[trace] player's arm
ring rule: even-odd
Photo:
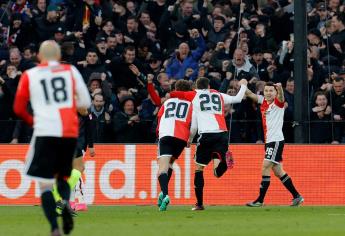
[[[28,111],[28,105],[30,98],[29,79],[27,73],[24,72],[21,77],[16,94],[13,108],[16,115],[20,118],[26,123],[30,126],[34,125],[33,124],[33,117]]]
[[[90,155],[91,157],[95,156],[94,143],[94,135],[96,128],[96,122],[93,118],[91,113],[86,117],[84,117],[86,121],[86,134],[87,144],[89,149]]]
[[[285,102],[284,93],[281,83],[278,83],[274,84],[274,85],[277,91],[277,100],[278,100],[280,104]]]
[[[72,74],[75,80],[76,88],[76,100],[77,108],[80,109],[86,109],[90,107],[91,105],[91,100],[89,92],[80,73],[79,72],[74,66],[71,66]]]
[[[254,94],[252,91],[247,88],[245,94],[245,95],[256,103],[258,103],[258,99],[259,101],[258,96],[259,95]]]
[[[163,117],[164,111],[164,106],[161,106],[158,112],[157,117],[157,123],[156,134],[158,138],[159,135],[159,126],[162,115]]]
[[[186,100],[192,102],[195,96],[196,92],[194,91],[190,91],[186,92],[182,91],[172,91],[170,94],[170,98],[178,98],[184,100]]]
[[[158,95],[154,87],[150,73],[148,76],[148,80],[147,89],[150,96],[153,102],[156,106],[158,106],[162,105],[161,103],[161,99]]]
[[[188,142],[187,147],[190,147],[191,142],[192,143],[197,131],[197,120],[195,112],[193,110],[192,117],[190,132],[190,136]]]
[[[225,94],[221,94],[224,100],[224,103],[227,104],[231,104],[240,103],[242,100],[244,96],[247,89],[247,80],[243,79],[242,79],[238,82],[240,86],[240,89],[236,96],[232,96]]]

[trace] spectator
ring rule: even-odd
[[[167,73],[170,78],[182,79],[186,78],[191,80],[195,80],[198,73],[198,61],[206,50],[206,46],[203,38],[199,33],[197,29],[193,29],[191,33],[191,38],[196,39],[198,46],[196,50],[190,51],[189,45],[185,43],[180,43],[178,50],[173,57],[167,67]]]
[[[111,130],[111,118],[105,107],[105,101],[103,95],[100,93],[98,93],[93,96],[92,100],[92,104],[90,109],[90,113],[92,117],[95,121],[95,125],[93,135],[94,135],[93,139],[95,143],[107,143],[112,141],[111,135],[109,131]]]
[[[128,97],[122,101],[121,106],[121,111],[115,113],[113,120],[113,128],[115,135],[115,140],[113,140],[117,143],[136,143],[141,141],[139,134],[143,131],[142,130],[140,118],[136,111],[135,106],[135,101],[133,97]]]
[[[314,106],[312,109],[311,113],[310,134],[310,139],[312,143],[330,143],[332,139],[331,118],[331,116],[332,108],[329,106],[327,97],[326,96],[323,92],[317,92],[314,96]]]
[[[342,117],[343,107],[344,109],[345,103],[345,83],[343,78],[341,77],[336,77],[332,82],[332,89],[328,96],[330,102],[331,100],[332,115],[333,115],[332,119],[334,120],[333,127],[333,134],[332,138],[333,138],[332,142],[333,144],[337,144],[341,142],[343,137],[344,137],[344,123]]]

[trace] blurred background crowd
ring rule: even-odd
[[[294,142],[294,80],[293,73],[294,36],[293,32],[294,0],[109,0],[30,0],[0,1],[0,143],[25,143],[30,141],[32,129],[16,118],[12,108],[14,97],[21,73],[37,64],[37,50],[42,41],[52,39],[61,45],[63,62],[75,65],[81,73],[88,87],[93,101],[88,118],[88,139],[96,143],[155,143],[156,115],[160,106],[147,92],[147,77],[153,80],[155,92],[163,101],[177,80],[188,80],[192,83],[199,77],[210,78],[212,88],[234,96],[239,88],[236,82],[243,78],[248,80],[250,90],[262,95],[265,81],[281,82],[285,90],[286,103],[284,133],[287,142]],[[305,108],[310,112],[308,123],[311,143],[345,143],[345,137],[345,0],[307,0],[308,66],[307,72],[309,105]],[[260,110],[253,102],[246,98],[242,103],[226,107],[226,118],[229,125],[231,117],[231,143],[259,143],[263,141]]]

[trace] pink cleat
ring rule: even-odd
[[[88,210],[87,205],[86,203],[76,203],[75,206],[75,211],[87,211]]]
[[[234,160],[233,155],[231,151],[227,151],[226,154],[226,161],[228,168],[228,169],[232,169],[233,168],[235,163]]]
[[[69,201],[70,205],[70,206],[74,211],[75,209],[76,203],[73,201]]]

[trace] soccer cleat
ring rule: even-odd
[[[68,201],[64,201],[63,199],[62,203],[63,207],[62,212],[63,226],[63,230],[64,234],[69,234],[72,230],[74,225],[73,222],[72,214],[73,216],[73,211],[70,206]]]
[[[201,206],[197,204],[195,204],[195,205],[192,209],[192,211],[198,211],[205,210],[204,206],[202,204]]]
[[[61,234],[59,230],[60,229],[55,229],[55,230],[51,232],[51,236],[61,236]]]
[[[170,199],[168,195],[166,195],[162,201],[160,208],[159,206],[159,211],[166,211],[168,204],[169,206],[170,200]]]
[[[62,204],[62,200],[60,200],[56,202],[56,212],[58,216],[62,216],[62,210],[64,207],[63,202]],[[73,217],[76,217],[77,215],[76,211],[72,208],[72,205],[69,206],[71,206],[72,214]]]
[[[160,207],[162,203],[163,199],[163,192],[160,192],[158,198],[158,202],[157,203],[158,207]]]
[[[73,210],[75,210],[76,202],[72,201],[69,201],[70,205]]]
[[[233,155],[231,151],[227,151],[226,154],[226,162],[228,169],[232,169],[233,168],[235,163],[234,160]]]
[[[74,210],[77,211],[87,211],[88,210],[87,205],[86,203],[77,203],[76,205],[75,203],[75,207]]]
[[[296,207],[300,205],[304,202],[304,198],[302,196],[298,196],[298,197],[293,199],[292,202],[292,204],[290,206]]]
[[[262,207],[263,205],[263,203],[257,201],[255,202],[251,202],[246,204],[246,206],[251,207]]]

